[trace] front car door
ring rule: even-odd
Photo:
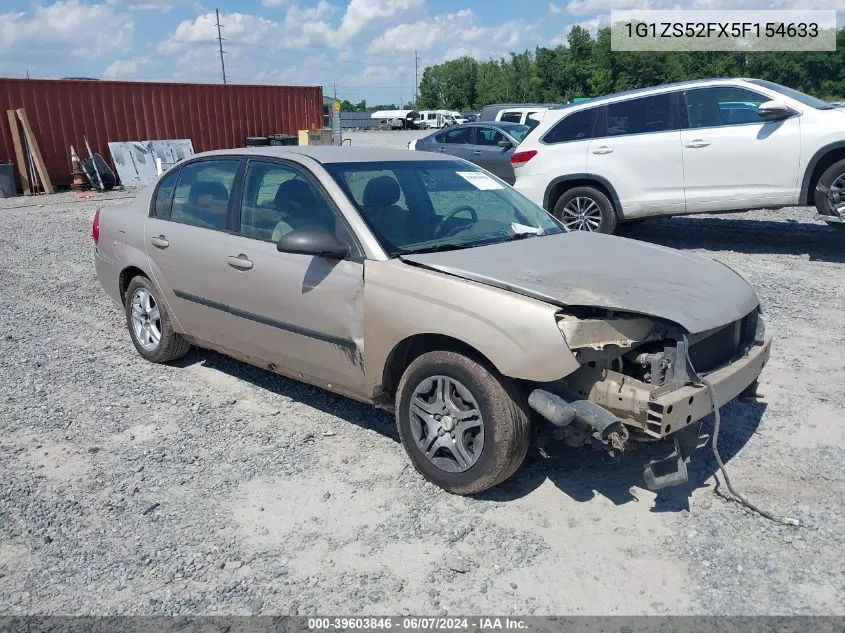
[[[229,336],[227,315],[218,309],[224,294],[221,279],[226,270],[229,217],[233,191],[237,186],[240,157],[216,157],[199,159],[183,165],[163,178],[154,193],[151,213],[145,224],[145,243],[152,280],[161,292],[180,331],[204,341],[226,344]]]
[[[681,113],[685,120],[681,135],[684,166],[685,196],[689,213],[787,205],[794,200],[799,181],[800,141],[800,118],[796,116],[780,121],[765,122],[756,113],[756,106],[772,98],[745,88],[730,86],[716,86],[684,90]]]
[[[286,374],[349,395],[360,394],[363,384],[363,257],[352,233],[312,173],[297,163],[258,158],[247,162],[240,201],[235,210],[235,228],[227,243],[228,270],[220,282],[226,289],[236,351],[259,360]],[[353,255],[341,261],[306,255],[279,252],[276,246],[279,238],[290,231],[309,226],[320,226],[336,234],[341,241],[349,245]]]
[[[501,131],[493,127],[483,126],[474,127],[475,135],[474,142],[471,148],[471,161],[494,174],[509,184],[513,184],[515,180],[513,167],[509,157],[513,154],[514,146],[508,148],[499,146],[499,142],[504,141],[514,142]]]
[[[612,185],[618,195],[623,218],[632,218],[681,213],[685,211],[683,164],[682,160],[680,122],[677,116],[677,95],[673,93],[662,93],[610,103],[600,109],[595,138],[591,143],[587,155],[588,171],[604,178]]]

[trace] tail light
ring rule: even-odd
[[[517,167],[523,165],[533,158],[539,152],[536,150],[528,150],[524,151],[516,152],[511,156],[510,161],[514,167]]]
[[[92,227],[92,236],[95,246],[98,244],[100,230],[99,223],[100,215],[100,211],[101,210],[97,209],[94,216]]]

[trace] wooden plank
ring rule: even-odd
[[[23,127],[24,133],[34,161],[39,174],[44,191],[49,194],[53,194],[54,190],[48,174],[38,145],[24,109],[19,107],[17,113]]]
[[[7,114],[11,130],[14,149],[17,167],[24,195],[30,195],[31,193],[29,180],[27,170],[27,165],[23,152],[16,114],[14,110],[7,110]]]

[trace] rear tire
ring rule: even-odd
[[[513,382],[474,360],[454,352],[436,351],[423,354],[411,362],[401,378],[396,394],[395,413],[400,439],[415,469],[429,481],[453,494],[471,495],[495,486],[516,472],[524,460],[530,443],[530,421],[525,404]]]
[[[191,344],[173,330],[165,305],[160,299],[159,293],[150,280],[144,276],[138,275],[131,280],[126,293],[124,303],[128,329],[133,343],[139,354],[147,360],[156,363],[166,363],[183,357],[191,350]]]
[[[607,234],[611,234],[615,231],[617,224],[617,218],[612,203],[604,193],[595,188],[587,186],[579,186],[565,191],[555,204],[554,211],[555,218],[563,222],[568,231],[582,230]]]

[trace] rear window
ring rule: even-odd
[[[500,120],[506,122],[512,122],[521,123],[522,112],[507,112],[501,115]]]
[[[591,139],[593,136],[593,132],[596,109],[592,108],[575,112],[565,117],[554,126],[542,139],[546,144],[553,144],[574,141]]]

